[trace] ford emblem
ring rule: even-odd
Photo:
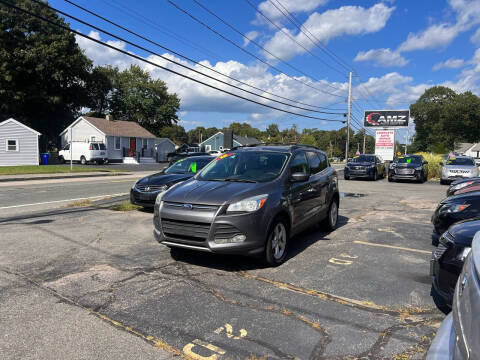
[[[186,210],[187,209],[191,210],[193,207],[191,204],[183,204],[183,206]]]

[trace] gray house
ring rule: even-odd
[[[39,139],[40,133],[11,118],[0,123],[0,166],[33,165],[39,165]]]
[[[71,132],[73,141],[96,142],[104,142],[107,148],[107,155],[110,162],[139,163],[152,163],[158,161],[166,161],[166,155],[175,150],[175,145],[171,140],[163,138],[158,138],[145,129],[136,122],[128,121],[113,120],[108,114],[105,118],[99,118],[83,116],[80,117],[64,130],[60,134],[62,148],[69,143]]]
[[[206,152],[216,150],[224,150],[224,136],[223,132],[219,132],[199,144],[201,150]],[[249,145],[260,144],[261,142],[254,138],[245,136],[241,136],[233,135],[233,147],[240,146],[244,146]]]

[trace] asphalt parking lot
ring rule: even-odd
[[[63,358],[140,359],[181,357],[197,359],[237,359],[263,357],[275,359],[423,359],[443,316],[436,308],[430,296],[429,260],[432,249],[430,217],[436,205],[445,195],[445,187],[433,182],[422,184],[340,180],[340,190],[345,196],[341,198],[339,228],[330,234],[317,227],[291,240],[288,261],[276,268],[265,268],[260,261],[242,257],[215,256],[202,253],[174,252],[154,242],[152,234],[152,213],[144,211],[116,212],[108,209],[108,205],[51,209],[18,213],[0,212],[0,234],[2,245],[0,256],[0,357],[4,359],[33,358],[52,359]]]

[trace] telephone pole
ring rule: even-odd
[[[406,132],[405,147],[405,155],[407,155],[407,151],[408,139],[409,129],[407,128]]]
[[[363,135],[363,154],[365,154],[366,142],[366,132],[364,128]]]
[[[347,110],[347,136],[345,154],[345,160],[348,161],[349,148],[350,136],[349,132],[350,130],[351,107],[352,84],[352,71],[350,71],[349,74],[349,80]]]

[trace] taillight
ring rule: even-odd
[[[93,150],[93,145],[91,144],[90,143],[89,150]]]

